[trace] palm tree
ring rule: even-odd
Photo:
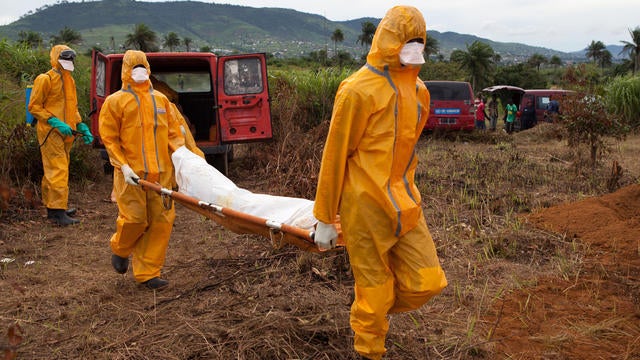
[[[42,36],[38,33],[30,30],[28,31],[20,31],[18,35],[18,43],[23,44],[31,48],[37,48],[41,46],[43,42]]]
[[[439,42],[434,37],[428,36],[427,36],[425,45],[424,50],[425,57],[428,59],[430,55],[434,55],[438,53],[440,49],[439,48]]]
[[[458,63],[460,68],[466,70],[470,75],[472,86],[474,91],[487,81],[494,65],[493,58],[495,54],[490,45],[475,40],[471,45],[467,45],[467,51],[459,50],[454,50],[451,55],[451,60]]]
[[[59,31],[58,35],[51,36],[51,42],[54,44],[65,44],[69,45],[74,44],[80,44],[82,41],[82,37],[80,33],[66,26]]]
[[[612,55],[610,51],[608,50],[604,50],[601,54],[600,58],[599,58],[598,62],[601,68],[603,68],[611,65],[612,63]]]
[[[562,61],[558,55],[553,55],[549,60],[549,64],[555,67],[557,66],[561,66],[562,65]]]
[[[594,41],[592,40],[591,44],[587,47],[586,52],[585,54],[587,58],[589,58],[593,59],[594,63],[598,63],[603,55],[603,51],[607,50],[606,49],[606,46],[600,41]]]
[[[528,64],[534,67],[539,71],[541,65],[548,62],[547,58],[542,55],[538,53],[534,53],[527,61]]]
[[[335,29],[331,36],[331,39],[334,43],[334,56],[337,56],[337,43],[340,42],[344,41],[344,35],[341,29]]]
[[[364,46],[370,46],[372,43],[373,37],[375,33],[376,29],[376,26],[372,23],[368,21],[366,21],[361,24],[361,31],[362,31],[358,38],[356,42]]]
[[[634,30],[628,29],[632,39],[632,42],[626,41],[621,41],[624,45],[621,54],[628,54],[633,64],[633,75],[640,69],[640,27],[636,27]]]
[[[188,37],[184,37],[183,39],[183,43],[185,46],[187,52],[191,51],[190,50],[190,46],[192,42],[192,39]]]
[[[152,51],[156,49],[156,44],[157,38],[156,33],[151,30],[148,26],[143,23],[135,24],[134,32],[126,36],[125,46],[132,46],[137,49],[146,52]]]
[[[175,47],[180,45],[181,42],[179,36],[174,32],[169,32],[164,36],[163,43],[164,46],[168,47],[170,52],[173,52]]]

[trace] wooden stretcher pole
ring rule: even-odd
[[[313,252],[320,252],[313,239],[314,232],[285,224],[273,221],[224,207],[202,201],[196,198],[179,192],[164,188],[160,185],[140,179],[138,183],[143,189],[153,191],[161,195],[169,197],[184,206],[205,216],[234,231],[242,233],[256,233],[271,238],[274,243],[277,241],[292,244],[306,251]],[[249,223],[245,226],[235,222],[240,222]],[[282,238],[277,239],[278,235]]]

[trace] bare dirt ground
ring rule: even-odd
[[[115,227],[116,205],[108,201],[111,178],[105,175],[100,181],[72,186],[70,203],[78,208],[79,226],[59,228],[46,221],[44,209],[17,208],[4,213],[0,225],[0,345],[6,359],[251,359],[356,359],[348,320],[353,283],[345,253],[309,254],[292,247],[274,249],[268,238],[232,233],[212,221],[178,205],[177,216],[163,274],[171,283],[167,289],[154,292],[134,283],[130,272],[120,276],[111,269],[108,241]],[[444,209],[457,206],[452,201],[423,192],[426,214],[450,285],[429,304],[412,313],[393,316],[387,341],[387,359],[640,359],[640,186],[637,181],[640,166],[636,155],[624,165],[634,176],[627,176],[618,192],[596,196],[560,193],[546,189],[531,195],[540,206],[516,214],[478,215],[486,208],[450,217]],[[244,168],[229,175],[240,186],[256,192],[270,192],[269,179],[257,178]],[[432,164],[450,154],[453,146],[425,140],[423,146],[431,148],[428,157]],[[539,143],[522,139],[519,147],[546,164],[549,151]],[[464,217],[482,216],[482,226],[468,229]]]

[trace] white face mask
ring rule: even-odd
[[[74,65],[73,61],[69,60],[65,60],[59,59],[59,63],[62,67],[65,70],[69,71],[73,71],[74,69]]]
[[[149,80],[149,76],[147,72],[147,69],[143,67],[133,68],[131,75],[131,78],[137,83],[142,83],[148,80]]]
[[[424,48],[424,44],[417,42],[411,42],[404,45],[400,52],[399,56],[401,64],[406,65],[420,65],[425,63],[423,54]]]

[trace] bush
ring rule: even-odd
[[[576,92],[576,93],[566,97],[562,104],[563,112],[561,121],[567,132],[568,140],[568,145],[573,148],[577,148],[581,144],[586,144],[589,149],[589,156],[592,167],[595,167],[599,154],[607,150],[606,137],[612,137],[618,139],[624,139],[629,129],[620,119],[620,117],[607,111],[603,97],[583,92]]]
[[[304,130],[312,129],[323,121],[330,119],[335,95],[339,85],[353,70],[346,68],[321,68],[313,71],[303,70],[271,71],[270,89],[274,99],[273,114],[275,120],[292,120]]]
[[[640,128],[640,75],[633,77],[619,77],[612,80],[605,89],[605,97],[608,108],[611,112],[616,114],[622,118],[631,128],[636,129]]]

